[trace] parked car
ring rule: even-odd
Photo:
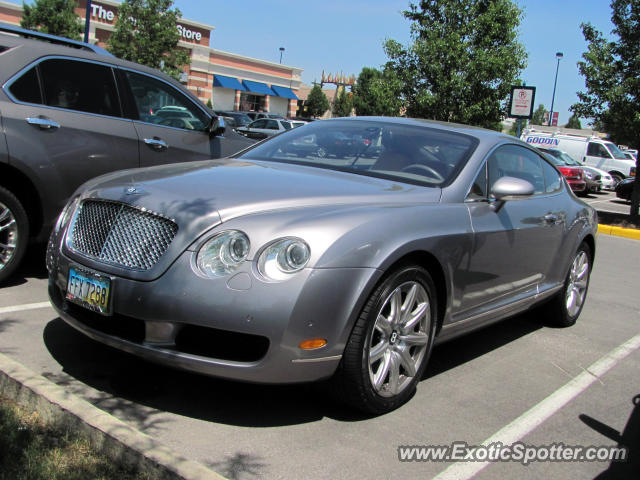
[[[586,167],[560,151],[545,149],[538,147],[544,154],[549,156],[551,161],[558,167],[563,167],[562,173],[566,176],[571,177],[573,182],[572,189],[577,193],[586,195],[590,192],[596,192],[601,190],[602,186],[602,176],[592,167]],[[577,168],[583,172],[582,179],[585,185],[584,189],[581,181],[577,190],[574,186],[579,179],[574,175],[573,169]],[[613,184],[612,176],[608,176],[611,180]]]
[[[250,117],[253,121],[264,118],[281,119],[285,119],[283,115],[275,113],[265,112],[248,111],[244,111],[240,113],[243,113]]]
[[[283,119],[261,118],[263,119],[256,120],[244,127],[240,127],[236,129],[237,132],[250,138],[260,140],[283,132],[289,130],[294,126],[288,121]]]
[[[549,149],[538,147],[542,151],[548,153],[565,162],[566,165],[571,166],[576,166],[581,168],[585,171],[585,175],[587,182],[590,187],[590,191],[595,191],[596,186],[598,192],[602,189],[613,190],[615,186],[615,179],[605,170],[583,164],[569,156],[567,153],[560,150],[551,148]],[[590,181],[599,182],[599,185],[590,185]]]
[[[77,187],[92,177],[116,170],[227,156],[253,143],[223,126],[197,98],[177,82],[156,70],[118,59],[98,47],[0,24],[0,120],[3,128],[0,132],[0,281],[6,280],[19,265],[30,239],[45,241],[63,206]]]
[[[216,114],[220,116],[233,118],[235,122],[235,126],[234,128],[247,126],[249,124],[253,121],[249,116],[244,113],[240,112],[230,111],[215,111]]]
[[[636,178],[627,178],[618,183],[615,189],[616,197],[627,201],[631,201],[633,190],[633,186]]]
[[[549,154],[543,153],[543,154],[551,163],[555,164],[558,169],[564,176],[572,191],[578,195],[584,195],[588,194],[587,184],[584,171],[580,167],[567,166],[561,161]]]
[[[575,323],[585,302],[595,252],[596,210],[571,194],[560,173],[540,153],[517,139],[492,131],[452,124],[397,118],[349,118],[318,121],[262,142],[231,158],[114,173],[87,182],[70,200],[52,234],[48,248],[49,295],[56,312],[67,323],[92,339],[156,362],[209,375],[260,383],[297,383],[332,378],[333,390],[355,407],[377,414],[397,408],[411,397],[424,372],[433,345],[542,304],[544,320],[563,327]],[[286,153],[287,146],[310,136],[366,138],[383,145],[376,159],[357,156],[338,160],[317,154],[295,159]]]

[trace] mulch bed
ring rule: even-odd
[[[630,221],[630,215],[621,213],[604,212],[598,211],[598,223],[608,225],[626,228],[640,229],[640,225],[635,224]]]

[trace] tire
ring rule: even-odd
[[[611,188],[611,189],[615,191],[615,189],[619,182],[623,180],[625,177],[620,174],[616,172],[610,172],[610,174],[614,181],[614,183]]]
[[[568,327],[575,324],[582,310],[586,299],[591,271],[592,263],[591,249],[584,241],[579,247],[574,255],[561,292],[545,306],[546,317],[554,326],[561,327]]]
[[[369,297],[350,335],[339,367],[334,377],[335,391],[343,401],[364,412],[378,415],[394,410],[409,400],[413,394],[427,364],[435,336],[438,310],[436,291],[432,278],[426,270],[420,267],[411,265],[400,267],[389,274]]]
[[[26,251],[29,237],[29,224],[26,212],[19,200],[7,189],[0,187],[0,284],[10,277],[19,265]]]

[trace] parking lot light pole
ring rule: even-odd
[[[279,47],[280,55],[280,59],[279,63],[282,64],[282,59],[283,53],[285,50],[285,48],[283,47]]]
[[[556,54],[557,62],[557,66],[555,76],[553,92],[552,97],[551,107],[549,119],[549,126],[551,126],[553,121],[553,112],[555,95],[558,75],[559,65],[560,60],[564,57],[562,52],[557,52]]]

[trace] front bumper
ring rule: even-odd
[[[139,281],[111,275],[112,316],[103,316],[66,301],[65,296],[69,267],[83,263],[51,248],[48,253],[50,300],[63,320],[92,339],[152,361],[208,375],[258,383],[289,383],[313,381],[330,377],[337,368],[352,326],[363,302],[363,294],[378,277],[379,271],[369,268],[305,269],[287,281],[276,283],[263,281],[256,273],[253,264],[248,262],[234,275],[212,279],[202,278],[192,271],[193,252],[185,251],[162,276],[152,281]],[[309,338],[325,338],[328,345],[316,350],[302,350],[297,345]]]

